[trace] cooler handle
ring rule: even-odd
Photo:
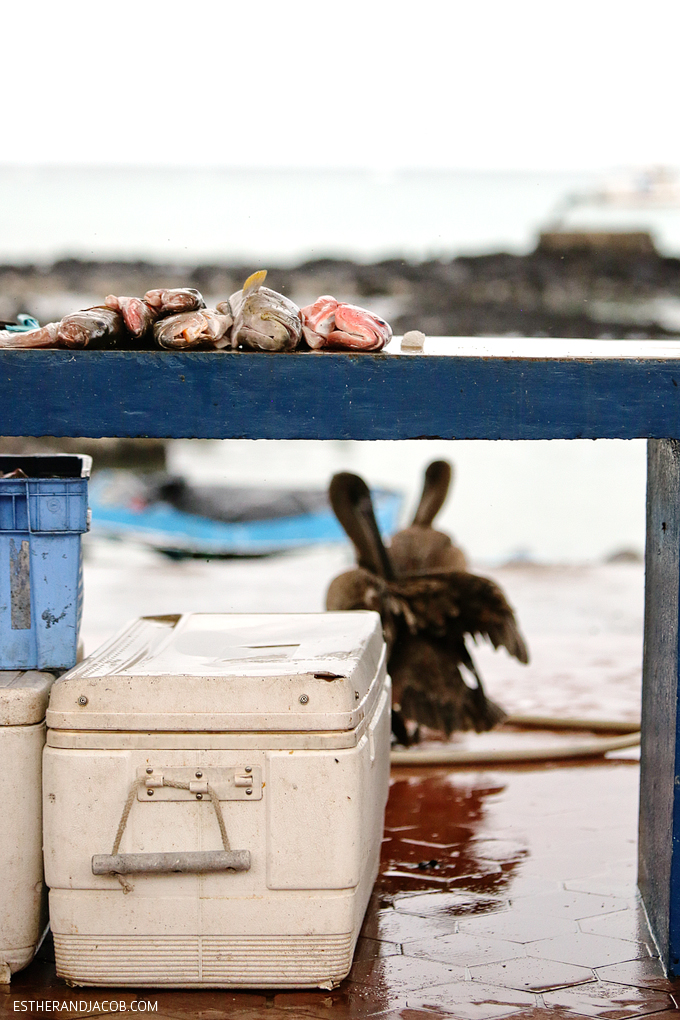
[[[96,855],[92,856],[92,872],[97,875],[112,874],[126,875],[133,874],[151,874],[219,872],[224,870],[247,871],[251,866],[250,852],[246,850],[237,851],[208,851],[165,853],[143,853]]]
[[[128,854],[119,854],[118,851],[131,809],[136,797],[138,787],[148,781],[143,776],[133,782],[121,815],[111,854],[92,855],[92,874],[116,874],[189,873],[213,872],[226,870],[241,871],[249,870],[251,865],[250,852],[246,850],[231,851],[218,796],[210,784],[206,783],[207,791],[215,811],[224,847],[224,851],[206,851]],[[162,785],[190,790],[190,783],[163,778]]]

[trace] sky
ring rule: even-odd
[[[421,0],[410,4],[380,0],[264,0],[235,3],[223,0],[121,0],[105,3],[94,0],[33,1],[3,7],[2,136],[0,162],[217,166],[508,169],[557,170],[680,164],[680,133],[677,129],[677,50],[680,33],[680,4],[675,0],[473,0]]]

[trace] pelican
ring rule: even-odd
[[[452,476],[452,465],[443,459],[430,463],[426,470],[421,498],[411,525],[392,536],[389,550],[391,559],[398,576],[429,570],[440,569],[464,572],[467,568],[466,558],[462,550],[455,546],[448,535],[432,528],[432,522],[441,509],[447,496]]]
[[[522,663],[528,662],[528,653],[513,612],[500,588],[491,580],[460,570],[434,569],[397,577],[392,559],[380,536],[368,488],[360,476],[341,472],[331,480],[329,497],[336,516],[356,548],[357,567],[336,577],[329,586],[326,603],[327,610],[371,609],[380,612],[388,651],[388,667],[393,683],[393,730],[400,743],[409,743],[405,718],[449,735],[456,730],[488,731],[505,717],[503,709],[485,696],[482,681],[465,643],[465,636],[486,638],[496,649],[502,646]],[[475,679],[475,687],[467,686],[459,667],[463,666]]]

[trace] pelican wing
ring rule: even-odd
[[[435,730],[443,731],[447,736],[452,732],[470,730],[485,732],[505,718],[505,711],[486,696],[480,684],[471,688],[464,680],[459,667],[463,653],[461,640],[457,644],[449,638],[439,638],[421,634],[413,635],[404,630],[398,637],[390,657],[389,668],[393,682],[394,700],[404,717]]]
[[[397,629],[394,619],[386,603],[384,585],[384,581],[372,572],[360,567],[339,574],[329,585],[326,597],[326,610],[333,611],[371,610],[380,613],[382,622],[384,639],[389,653],[395,641]]]
[[[440,636],[452,633],[463,638],[465,634],[486,639],[496,648],[503,647],[521,662],[528,663],[528,652],[513,612],[499,586],[489,579],[464,572],[437,572],[384,583],[385,593],[383,597],[392,614],[402,616],[411,634],[424,633]]]

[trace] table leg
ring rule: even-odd
[[[678,741],[679,678],[680,498],[680,440],[648,440],[647,515],[644,647],[643,664],[641,771],[639,830],[639,885],[654,937],[669,976],[680,976],[680,748]]]

